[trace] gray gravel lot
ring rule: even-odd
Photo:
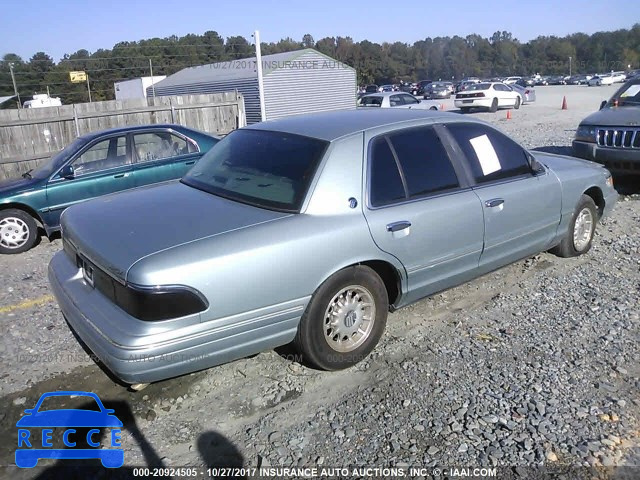
[[[640,469],[585,470],[581,467],[639,465],[640,454],[640,195],[622,195],[611,217],[600,223],[591,253],[577,259],[561,259],[545,252],[391,314],[381,343],[366,361],[347,371],[327,373],[300,366],[297,355],[285,348],[150,386],[134,394],[111,380],[91,359],[74,338],[49,295],[45,269],[50,256],[62,246],[60,240],[44,241],[33,250],[18,256],[0,256],[0,327],[5,334],[0,341],[2,411],[0,421],[6,440],[0,451],[0,463],[13,478],[30,478],[54,464],[43,460],[33,472],[10,467],[17,442],[16,422],[25,408],[32,407],[43,392],[55,390],[87,390],[96,392],[127,424],[123,437],[126,465],[198,466],[202,478],[208,465],[341,467],[345,466],[406,467],[514,467],[508,471],[520,478],[533,478],[533,466],[567,467],[567,478],[597,475],[639,478]],[[493,123],[528,147],[563,152],[569,146],[577,124],[617,87],[537,87],[538,103],[521,107],[507,120],[505,111],[472,114]],[[561,110],[563,95],[567,98],[569,110]]]

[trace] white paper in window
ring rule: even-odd
[[[486,134],[470,139],[470,143],[474,149],[480,163],[482,170],[484,176],[488,175],[501,169],[500,163],[494,148]]]

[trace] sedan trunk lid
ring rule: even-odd
[[[117,194],[104,196],[72,207],[65,211],[62,217],[63,240],[71,242],[78,252],[112,276],[124,282],[129,268],[137,261],[154,253],[208,237],[278,219],[290,215],[247,205],[207,193],[178,182],[145,187]]]

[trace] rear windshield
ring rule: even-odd
[[[381,96],[365,96],[360,99],[360,101],[359,106],[374,107],[379,107],[382,105],[383,97]]]
[[[317,167],[326,149],[328,142],[321,140],[282,132],[242,129],[229,134],[204,155],[199,161],[182,179],[183,183],[207,192],[233,200],[272,210],[291,212],[298,212],[301,207]]]
[[[476,84],[472,84],[467,86],[466,90],[486,90],[490,88],[490,84],[486,83],[480,83]]]

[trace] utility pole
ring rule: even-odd
[[[91,92],[90,88],[89,77],[88,73],[86,74],[86,78],[88,93],[89,103],[93,102],[92,101]]]
[[[264,97],[264,92],[263,77],[261,55],[261,47],[260,42],[259,31],[257,30],[253,34],[255,42],[256,56],[257,69],[258,83],[260,106],[261,116],[261,120],[264,121],[266,120],[265,106]]]
[[[17,108],[20,109],[21,107],[21,103],[19,94],[17,88],[14,73],[13,67],[14,65],[13,63],[9,63],[10,71],[14,89],[14,93],[17,99]]]
[[[154,98],[156,97],[155,93],[154,78],[153,74],[152,61],[150,57],[149,60],[149,64],[151,80],[152,93]],[[145,95],[146,97],[146,92]]]
[[[569,76],[571,76],[572,72],[572,58],[573,57],[569,56]]]

